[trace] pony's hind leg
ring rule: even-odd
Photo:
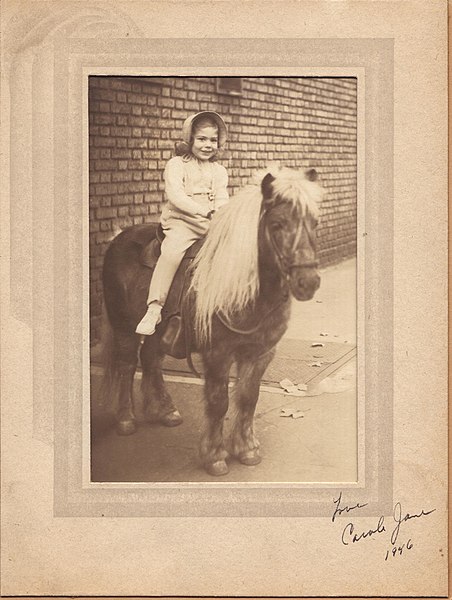
[[[231,452],[243,465],[255,465],[260,463],[261,459],[259,452],[259,443],[254,433],[254,415],[259,393],[260,382],[266,368],[273,358],[274,353],[273,349],[260,357],[250,356],[238,356],[238,379],[235,392],[235,398],[237,409],[236,417],[231,436]]]
[[[121,435],[130,435],[136,431],[136,419],[134,411],[133,394],[133,381],[137,363],[137,354],[139,342],[138,338],[135,334],[116,331],[114,333],[115,355],[115,370],[118,383],[118,409],[116,415],[117,432]]]
[[[151,336],[146,336],[140,352],[141,364],[143,373],[141,387],[145,412],[148,420],[152,422],[158,422],[166,426],[171,427],[182,424],[182,418],[165,386],[162,374],[161,364],[164,355],[160,350],[160,338],[155,334]]]
[[[224,354],[215,360],[211,357],[204,356],[205,376],[205,385],[204,389],[205,405],[206,427],[201,440],[200,453],[204,467],[209,474],[217,476],[228,474],[228,467],[226,461],[228,454],[224,446],[223,433],[223,426],[224,418],[227,412],[229,403],[228,392],[229,371],[232,363],[232,358]]]

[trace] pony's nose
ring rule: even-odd
[[[301,300],[311,300],[320,285],[321,280],[319,275],[316,270],[308,274],[305,269],[295,280],[295,289],[291,289],[296,299]]]
[[[297,281],[298,287],[302,289],[312,289],[315,293],[320,285],[321,279],[318,273],[315,272],[308,276],[305,274],[299,277]]]

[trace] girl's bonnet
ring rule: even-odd
[[[190,144],[191,142],[193,129],[197,122],[207,119],[212,120],[216,125],[218,129],[218,148],[221,149],[225,144],[227,137],[227,130],[225,122],[218,113],[211,111],[202,111],[190,116],[184,121],[182,128],[182,139],[183,141],[176,144],[176,154],[180,156],[190,152]]]

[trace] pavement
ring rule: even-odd
[[[292,314],[288,329],[278,348],[276,357],[264,376],[255,417],[255,430],[261,444],[262,463],[255,466],[244,466],[233,459],[229,460],[230,472],[218,480],[236,482],[318,482],[357,481],[356,344],[356,260],[347,260],[339,265],[323,270],[321,288],[310,302],[293,302]],[[114,432],[112,411],[97,402],[96,398],[102,370],[95,363],[95,351],[93,355],[91,399],[92,413],[91,481],[99,482],[200,482],[219,481],[199,467],[198,444],[203,421],[202,382],[191,375],[184,361],[166,360],[165,377],[169,391],[185,422],[174,429],[141,421],[136,434],[124,438]],[[231,406],[225,421],[226,435],[233,418],[234,410],[232,393]],[[134,385],[135,398],[140,407],[139,372]],[[290,388],[289,383],[299,385],[299,389]]]

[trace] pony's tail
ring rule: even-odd
[[[98,400],[99,404],[105,406],[111,405],[116,397],[117,385],[118,381],[113,340],[113,330],[106,310],[105,303],[103,303],[102,312],[101,341],[101,351],[100,356],[103,369],[103,376],[99,391]]]

